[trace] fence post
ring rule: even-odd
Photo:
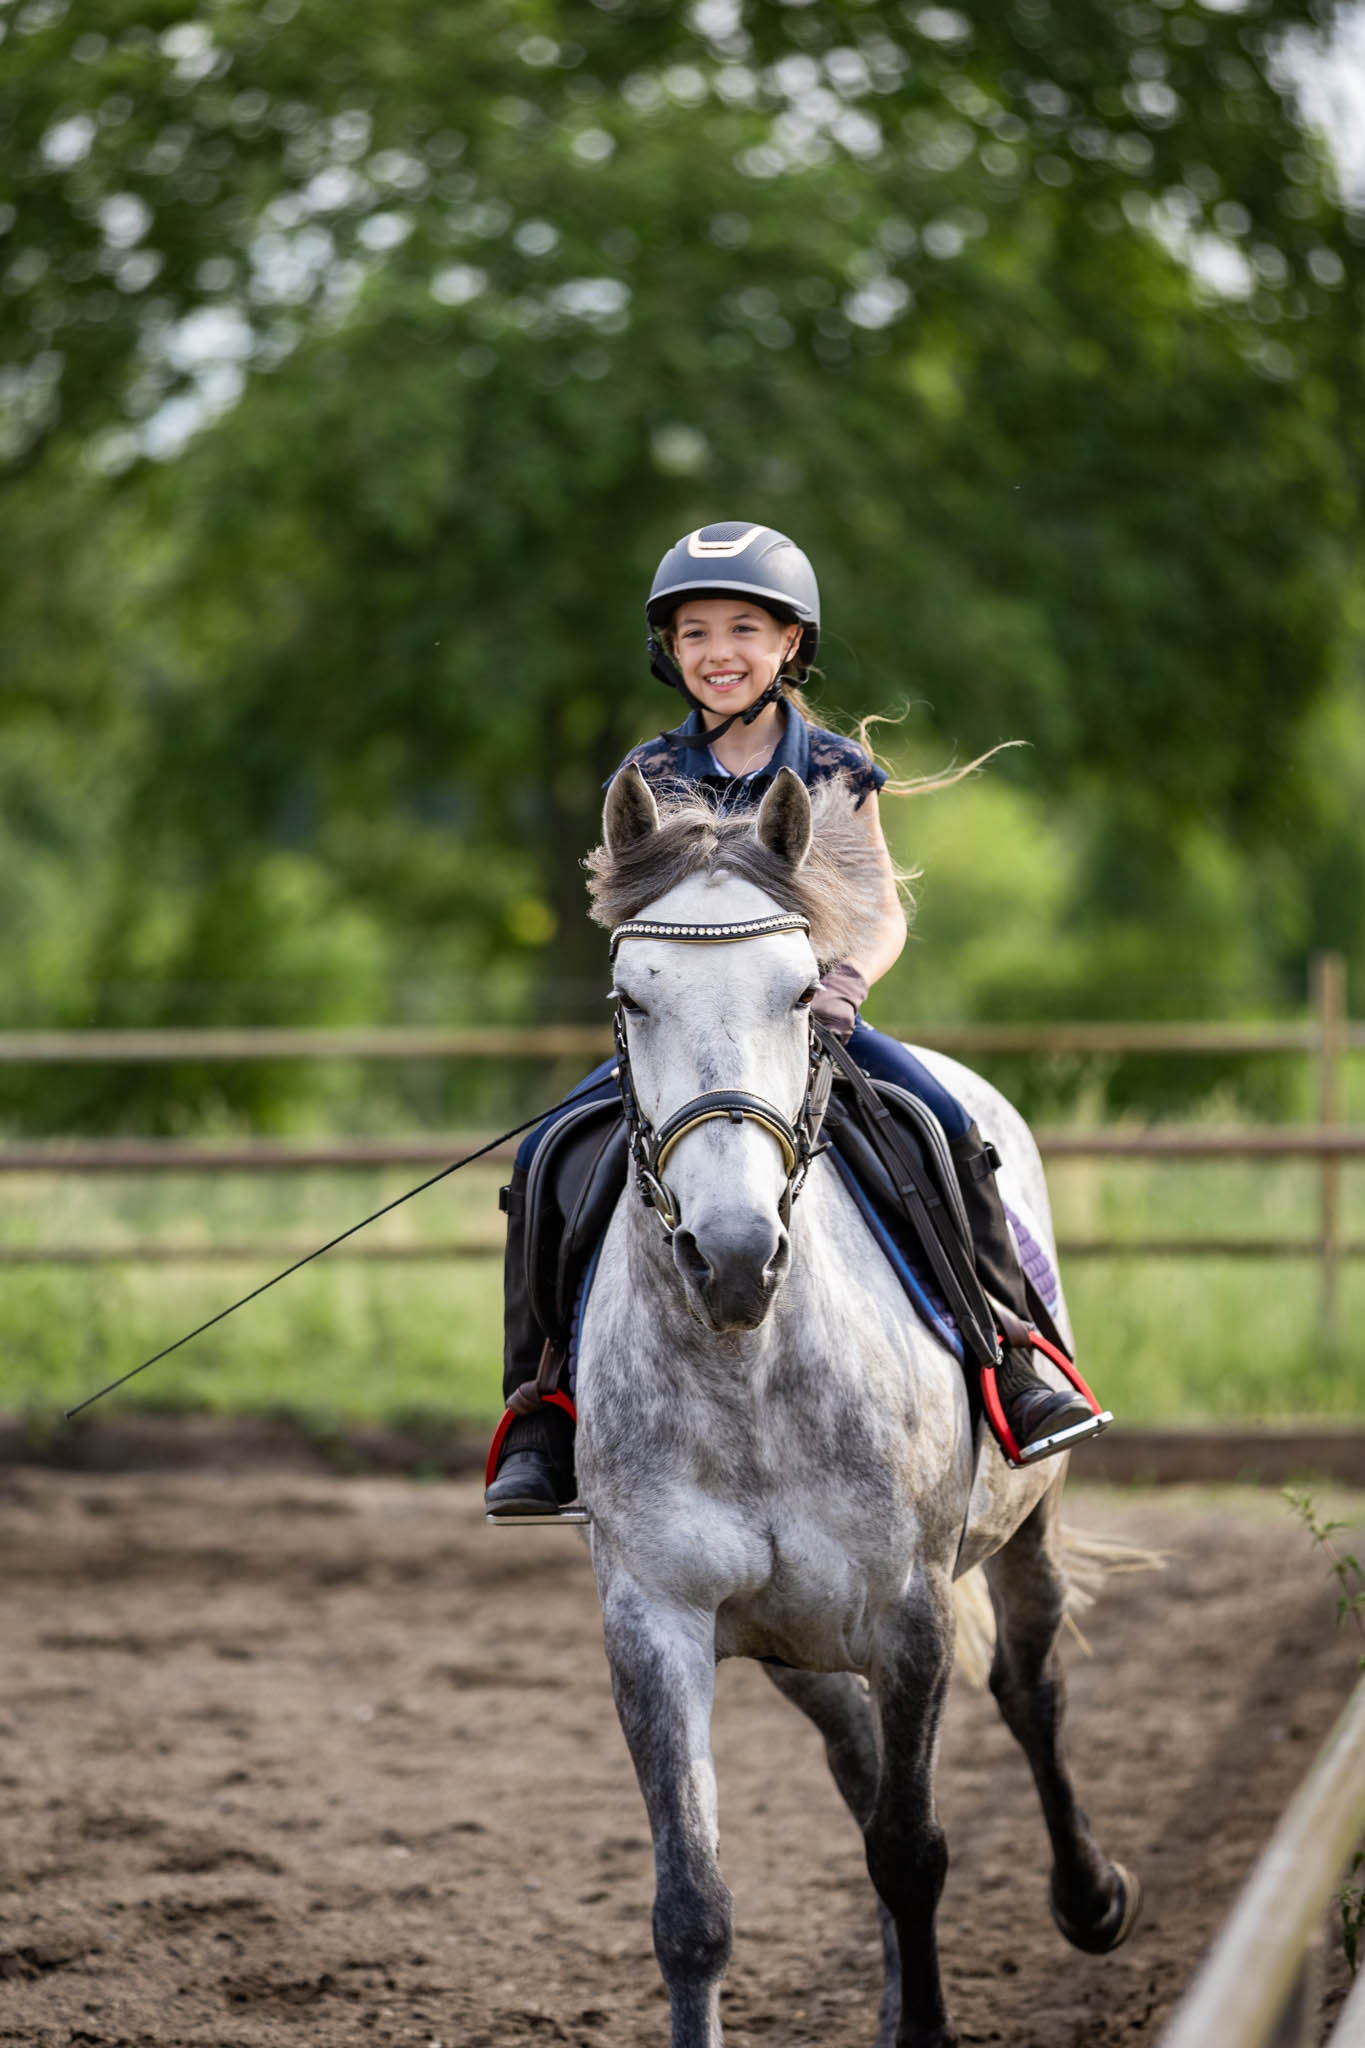
[[[1323,952],[1313,958],[1313,994],[1318,1032],[1319,1097],[1318,1122],[1325,1133],[1338,1129],[1340,1121],[1340,1068],[1346,1040],[1346,990],[1344,957],[1337,952]],[[1340,1220],[1340,1163],[1325,1151],[1320,1162],[1320,1228],[1321,1262],[1319,1332],[1325,1351],[1334,1354],[1337,1334],[1337,1300],[1341,1245]]]

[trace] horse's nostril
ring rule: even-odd
[[[774,1253],[762,1276],[764,1286],[768,1288],[774,1287],[784,1275],[790,1263],[790,1238],[784,1229],[780,1234]]]
[[[678,1270],[698,1287],[705,1287],[712,1277],[711,1266],[701,1251],[692,1232],[680,1229],[673,1234],[673,1254]]]

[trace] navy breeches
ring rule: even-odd
[[[962,1104],[943,1084],[934,1078],[920,1060],[899,1041],[870,1027],[860,1017],[848,1042],[848,1051],[865,1073],[875,1080],[885,1080],[902,1088],[925,1104],[937,1118],[950,1140],[964,1135],[970,1127],[971,1119]]]
[[[966,1133],[971,1121],[962,1104],[898,1041],[874,1029],[859,1019],[847,1044],[850,1054],[869,1077],[898,1085],[926,1104],[938,1119],[950,1140]],[[604,1100],[615,1094],[614,1059],[610,1058],[595,1068],[573,1092],[572,1107],[589,1100]],[[567,1111],[567,1105],[560,1104],[520,1142],[516,1165],[527,1171],[542,1140]]]

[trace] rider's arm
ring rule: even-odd
[[[883,976],[899,957],[907,938],[907,924],[879,814],[877,795],[873,793],[864,798],[856,813],[879,851],[883,873],[882,899],[877,919],[848,962],[856,968],[870,986]]]

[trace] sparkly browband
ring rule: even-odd
[[[791,931],[810,932],[809,920],[797,914],[775,914],[770,916],[722,924],[672,922],[648,919],[634,919],[618,925],[611,933],[610,955],[613,959],[622,939],[654,939],[692,943],[726,943]]]

